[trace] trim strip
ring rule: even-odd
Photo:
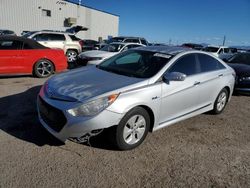
[[[183,117],[192,113],[198,111],[211,105],[213,103],[209,103],[211,104],[208,104],[202,107],[187,113],[177,117],[171,119],[160,123],[158,124],[160,125],[164,124],[164,123],[172,121],[179,118]]]

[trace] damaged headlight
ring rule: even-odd
[[[117,99],[118,95],[119,94],[115,94],[105,97],[94,100],[80,106],[76,108],[68,110],[68,113],[72,115],[73,116],[93,116],[99,113],[105,109],[110,105]]]

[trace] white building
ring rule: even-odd
[[[57,30],[64,31],[72,26],[78,25],[83,26],[89,29],[86,31],[81,31],[76,35],[83,39],[89,39],[98,40],[99,38],[106,39],[110,36],[117,36],[119,28],[119,16],[102,11],[87,7],[63,0],[0,0],[0,29],[7,29],[12,30],[19,35],[24,31],[51,30]]]

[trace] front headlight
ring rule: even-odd
[[[118,95],[119,94],[115,94],[105,97],[94,100],[80,106],[76,108],[68,110],[68,113],[72,115],[73,116],[93,116],[99,113],[105,109],[110,105],[117,99]]]

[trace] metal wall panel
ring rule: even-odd
[[[46,29],[53,30],[60,30],[64,31],[69,27],[65,27],[65,19],[70,17],[77,18],[77,25],[81,25],[89,28],[89,31],[81,31],[76,35],[84,39],[92,39],[96,40],[100,37],[106,39],[109,35],[114,36],[118,36],[119,17],[114,15],[103,12],[89,8],[81,6],[76,5],[71,3],[59,0],[0,0],[0,29],[9,29],[15,31],[19,36],[22,31],[26,30],[30,31]],[[51,10],[51,17],[42,16],[42,9]]]

